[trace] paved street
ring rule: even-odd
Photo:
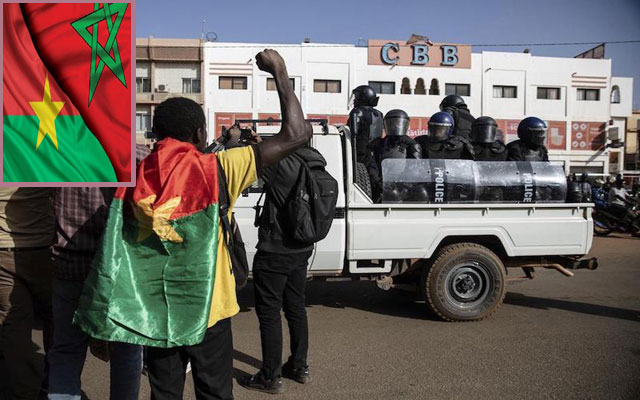
[[[285,380],[286,392],[280,399],[493,399],[498,398],[631,399],[640,397],[640,240],[626,237],[596,238],[591,255],[599,257],[601,267],[595,271],[580,270],[572,279],[553,271],[540,271],[536,280],[511,284],[504,305],[491,319],[477,323],[447,323],[434,320],[424,312],[423,306],[411,293],[400,291],[383,292],[370,282],[310,282],[307,293],[311,336],[310,364],[314,381],[308,386]],[[257,372],[260,356],[258,325],[252,305],[251,289],[242,294],[243,312],[233,319],[235,350],[235,376]],[[90,356],[83,377],[84,390],[90,399],[105,399],[108,392],[108,365]],[[248,391],[235,384],[236,399],[266,399],[269,395]],[[145,377],[140,398],[149,398],[148,385]],[[189,377],[185,398],[195,398]]]

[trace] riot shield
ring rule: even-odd
[[[563,167],[544,162],[475,162],[468,160],[387,159],[382,162],[383,196],[382,203],[447,203],[451,204],[470,203],[547,203],[564,202],[567,194],[567,185]]]

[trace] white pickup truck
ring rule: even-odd
[[[534,278],[534,268],[552,268],[568,276],[574,275],[571,269],[597,268],[597,259],[580,259],[590,251],[593,235],[592,204],[553,203],[549,204],[524,203],[518,204],[397,204],[375,203],[357,183],[354,171],[350,132],[346,126],[314,125],[313,146],[323,154],[327,161],[327,171],[339,182],[340,188],[334,222],[328,236],[316,245],[310,261],[309,274],[315,277],[346,277],[375,280],[381,288],[388,289],[399,283],[417,283],[428,309],[447,321],[471,321],[487,318],[501,305],[506,292],[505,284],[510,280]],[[237,200],[235,211],[251,264],[257,242],[257,230],[254,226],[255,206],[262,188],[257,185]],[[258,126],[258,133],[267,135],[278,130],[275,126]]]

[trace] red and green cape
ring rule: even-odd
[[[156,149],[142,161],[137,172],[136,188],[119,188],[110,209],[105,235],[84,288],[74,320],[86,333],[95,338],[159,347],[194,345],[201,342],[207,327],[214,285],[219,223],[217,169],[217,160],[215,154],[201,154],[193,145],[168,138],[158,143]]]
[[[32,4],[4,3],[3,11],[3,182],[129,182],[131,178],[131,91],[129,83],[131,70],[131,52],[130,5],[125,3],[108,4],[104,3]]]

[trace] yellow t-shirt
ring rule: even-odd
[[[219,226],[216,268],[212,302],[209,316],[208,327],[211,327],[221,320],[230,317],[240,312],[236,296],[235,280],[231,272],[231,263],[229,254],[225,245],[221,226]],[[244,190],[257,180],[257,174],[255,154],[252,147],[242,147],[216,153],[226,175],[230,200],[229,215],[231,215],[236,200]]]

